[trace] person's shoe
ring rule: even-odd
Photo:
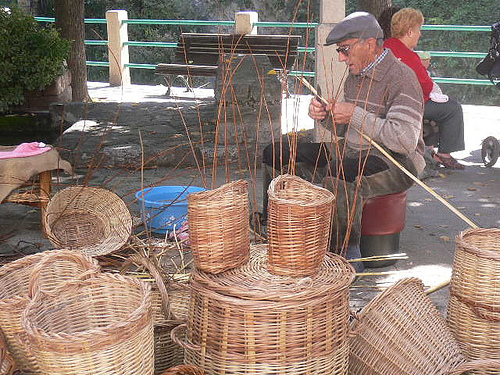
[[[430,178],[439,177],[439,172],[430,164],[426,161],[426,165],[425,165],[424,169],[418,176],[419,179],[422,180]]]
[[[433,155],[434,160],[436,161],[445,167],[445,168],[455,170],[461,170],[465,169],[465,166],[461,164],[455,159],[450,155],[451,156],[445,156],[441,154],[435,153]]]

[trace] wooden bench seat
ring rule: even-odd
[[[192,33],[182,33],[177,47],[173,63],[167,64],[158,64],[154,73],[165,76],[172,75],[213,77],[217,75],[218,62],[221,56],[228,57],[238,55],[266,55],[275,70],[290,70],[296,59],[298,43],[301,37],[296,35],[255,35]],[[170,90],[170,82],[167,78],[168,85]]]

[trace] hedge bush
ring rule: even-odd
[[[43,89],[52,83],[64,70],[64,63],[70,52],[71,42],[60,37],[57,31],[53,27],[42,28],[33,17],[16,8],[0,8],[0,113],[8,113],[12,106],[24,103],[24,91],[29,90]]]

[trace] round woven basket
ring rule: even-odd
[[[326,189],[317,186],[296,176],[288,175],[281,175],[272,180],[268,190],[268,229],[269,251],[269,272],[279,275],[302,276],[315,275],[322,263],[329,246],[330,225],[335,199],[334,195]]]
[[[15,363],[13,359],[8,352],[6,344],[5,338],[2,332],[0,330],[0,375],[12,375],[16,368]]]
[[[480,228],[463,231],[456,238],[456,248],[450,287],[450,297],[447,312],[447,320],[465,355],[469,359],[495,359],[500,360],[500,229],[488,229]],[[495,370],[479,372],[473,372],[473,374],[500,374],[500,367]]]
[[[183,364],[184,356],[184,352],[183,348],[171,340],[171,330],[183,322],[187,319],[187,314],[190,295],[188,287],[179,283],[169,282],[166,276],[162,275],[159,267],[150,259],[138,254],[129,257],[123,265],[121,272],[122,274],[134,264],[145,268],[152,278],[151,285],[152,316],[154,329],[155,374],[159,374],[170,367]]]
[[[129,238],[132,228],[132,217],[124,201],[111,191],[101,188],[81,186],[77,186],[64,189],[55,194],[49,202],[44,220],[47,236],[54,246],[61,248],[75,249],[92,256],[103,255],[120,249]]]
[[[348,353],[347,340],[349,315],[349,286],[354,278],[354,270],[342,257],[328,254],[315,277],[295,278],[270,274],[267,270],[267,245],[253,246],[250,262],[246,265],[220,274],[214,275],[197,270],[193,272],[191,280],[192,293],[186,335],[176,335],[181,326],[171,332],[186,350],[186,362],[200,366],[209,374],[346,374]]]
[[[25,332],[21,324],[21,316],[30,298],[30,280],[34,274],[38,280],[39,289],[50,292],[67,281],[88,276],[100,272],[97,261],[80,253],[68,250],[52,250],[27,256],[7,264],[0,268],[0,327],[5,336],[8,350],[21,370],[25,372],[33,372],[37,373],[39,369],[35,359],[24,343]]]
[[[447,327],[443,317],[425,294],[423,285],[420,279],[414,278],[407,278],[399,281],[372,300],[359,314],[352,326],[353,334],[350,339],[349,373],[356,374],[387,375],[422,375],[445,374],[465,362],[458,345]]]
[[[218,273],[242,265],[248,261],[250,244],[248,186],[247,181],[239,180],[223,185],[216,189],[188,195],[188,220],[190,245],[196,268],[211,273]]]
[[[57,293],[48,295],[42,291],[37,293],[27,306],[22,317],[22,324],[27,333],[27,337],[31,351],[38,362],[43,374],[78,375],[95,374],[135,375],[139,374],[152,375],[154,371],[154,343],[151,313],[150,286],[133,278],[120,275],[100,274],[86,280],[69,282],[57,290]]]

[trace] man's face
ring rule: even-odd
[[[371,61],[370,57],[370,53],[368,45],[365,40],[355,39],[350,39],[338,43],[337,46],[338,46],[337,51],[339,54],[339,62],[345,62],[349,69],[350,73],[354,75],[358,75]]]

